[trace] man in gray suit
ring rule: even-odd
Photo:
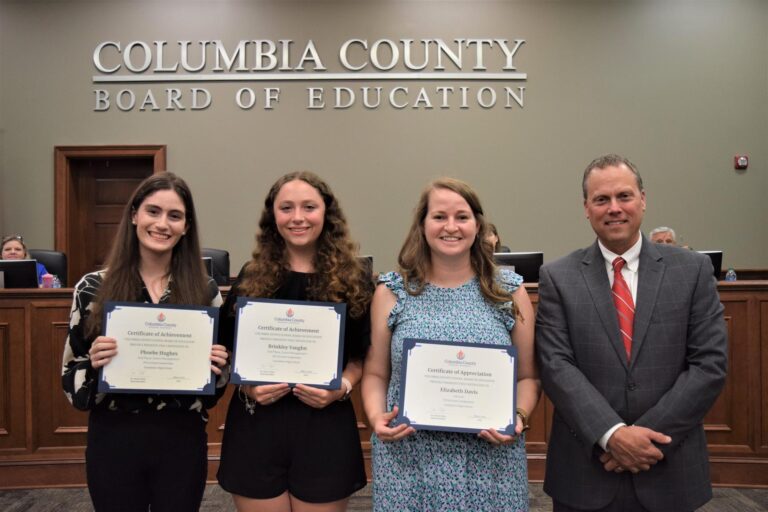
[[[718,396],[725,382],[727,359],[726,327],[710,260],[704,255],[677,247],[650,243],[640,232],[646,204],[642,180],[634,165],[621,155],[606,155],[591,162],[583,174],[584,210],[598,239],[595,243],[541,268],[536,322],[536,345],[544,390],[556,407],[549,441],[544,489],[553,499],[554,511],[679,512],[692,511],[712,498],[708,457],[702,420]]]

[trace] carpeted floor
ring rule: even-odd
[[[5,512],[92,512],[87,489],[78,488],[76,489],[44,489],[0,491],[0,511]],[[751,489],[715,488],[714,499],[697,512],[768,512],[768,489]],[[230,495],[216,485],[208,485],[200,511],[205,512],[224,512],[235,511]],[[530,512],[551,512],[551,501],[543,492],[540,484],[529,484]],[[351,498],[348,510],[352,512],[371,511],[371,489],[369,485]]]

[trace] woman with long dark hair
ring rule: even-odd
[[[370,342],[369,306],[373,286],[372,279],[356,256],[356,247],[350,239],[345,218],[336,198],[327,184],[311,172],[295,172],[283,176],[272,186],[265,200],[252,259],[243,267],[222,309],[220,340],[231,344],[234,336],[234,307],[238,296],[296,301],[342,302],[347,304],[341,390],[329,390],[298,384],[291,389],[287,383],[240,387],[231,400],[226,421],[218,479],[221,486],[232,494],[238,511],[332,512],[345,510],[349,496],[367,484],[356,419],[349,395],[361,377],[363,360]]]
[[[104,304],[108,301],[220,306],[222,299],[215,282],[206,275],[201,258],[194,203],[188,185],[173,173],[160,173],[145,179],[134,192],[126,206],[104,270],[86,274],[75,287],[69,330],[63,356],[63,386],[66,396],[76,408],[90,411],[86,455],[86,468],[89,491],[96,511],[197,511],[201,503],[207,472],[207,412],[223,392],[227,379],[225,346],[214,344],[211,351],[211,368],[217,376],[215,396],[105,393],[97,392],[98,370],[109,364],[118,351],[121,341],[101,335]]]

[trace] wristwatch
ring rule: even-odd
[[[353,389],[353,387],[351,383],[347,378],[343,377],[342,377],[341,381],[343,386],[345,390],[345,394],[338,400],[341,401],[345,401],[349,399]]]
[[[526,431],[530,429],[528,413],[523,409],[518,407],[516,410],[517,415],[521,418],[523,427],[521,433]]]

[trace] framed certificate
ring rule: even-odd
[[[215,382],[211,367],[210,355],[218,325],[219,308],[163,304],[107,302],[104,307],[103,334],[116,339],[118,353],[108,364],[100,369],[98,388],[99,392],[122,393],[183,394],[214,395]]]
[[[248,384],[299,383],[327,389],[340,389],[341,381],[346,304],[315,302],[296,302],[272,299],[258,299],[238,297],[236,305],[236,322],[231,382]]]
[[[491,428],[508,435],[514,434],[516,419],[516,374],[517,352],[515,346],[408,339],[403,341],[403,350],[398,423],[406,423],[417,429],[475,433]]]

